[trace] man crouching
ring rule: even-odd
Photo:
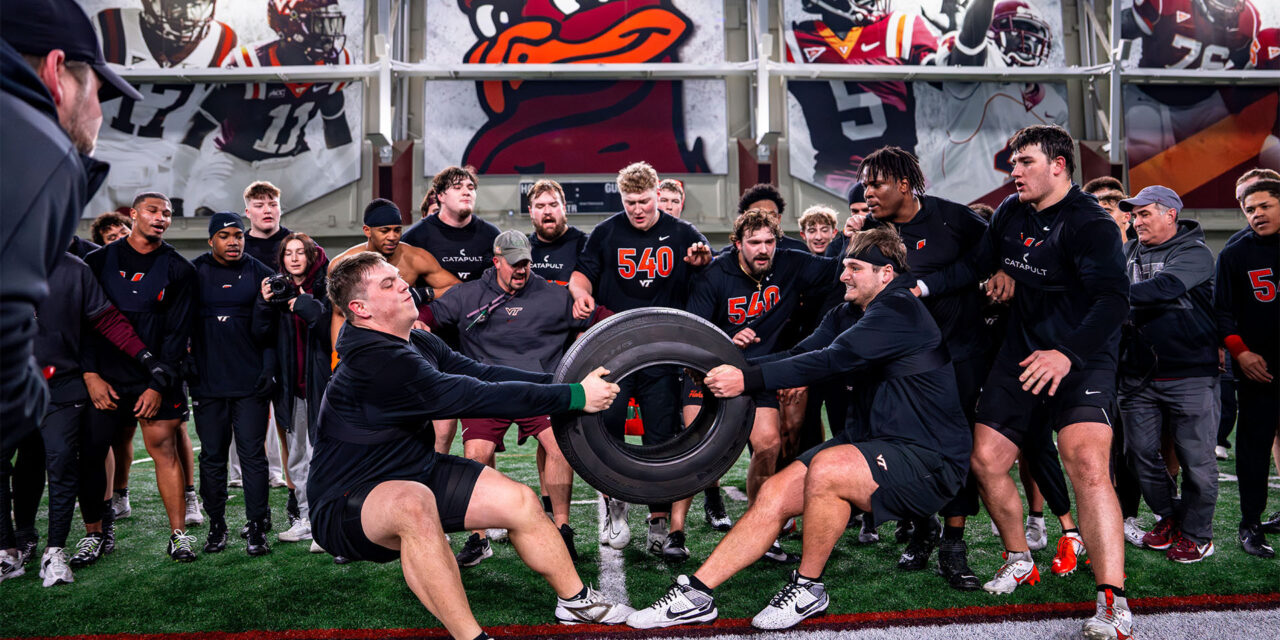
[[[317,438],[308,482],[314,538],[330,554],[383,563],[399,558],[408,587],[456,639],[487,638],[472,614],[445,533],[493,527],[509,529],[512,544],[527,565],[546,579],[558,596],[555,616],[561,623],[621,623],[633,609],[609,601],[580,581],[562,539],[530,488],[476,462],[434,452],[432,418],[510,418],[570,411],[598,412],[610,406],[619,388],[599,377],[609,372],[598,367],[579,384],[549,384],[551,375],[481,364],[455,353],[431,333],[410,330],[418,315],[408,285],[393,266],[377,253],[363,252],[341,260],[329,274],[329,297],[347,321],[335,344],[340,359],[319,410]]]

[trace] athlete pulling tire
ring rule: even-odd
[[[689,497],[715,481],[734,464],[747,442],[755,404],[746,396],[721,401],[706,393],[703,409],[698,418],[676,437],[657,445],[642,446],[624,443],[619,434],[611,434],[599,415],[566,414],[552,417],[556,439],[572,467],[590,485],[609,496],[634,503],[646,504],[670,502]],[[640,369],[657,365],[678,365],[702,374],[722,363],[744,363],[740,350],[715,326],[691,314],[676,309],[652,308],[620,312],[594,326],[568,350],[555,375],[555,380],[577,379],[599,365],[613,372],[606,378],[613,383]]]

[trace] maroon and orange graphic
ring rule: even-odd
[[[644,160],[664,172],[708,172],[702,141],[687,142],[684,124],[683,91],[679,81],[554,81],[507,80],[477,82],[480,102],[489,118],[469,142],[463,160],[483,173],[608,173],[632,161]],[[584,2],[459,0],[460,7],[467,13],[478,40],[464,58],[469,63],[549,64],[675,62],[694,25],[668,0],[615,0],[583,9]]]

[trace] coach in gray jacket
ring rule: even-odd
[[[1168,559],[1183,563],[1196,562],[1214,553],[1212,521],[1217,495],[1217,467],[1214,451],[1220,408],[1218,397],[1218,359],[1213,306],[1214,259],[1197,221],[1177,219],[1183,204],[1177,194],[1164,186],[1150,186],[1118,205],[1131,213],[1138,238],[1125,243],[1126,266],[1130,281],[1131,324],[1122,349],[1120,395],[1126,453],[1149,507],[1163,519],[1142,539],[1145,547],[1165,551]],[[1183,472],[1181,500],[1174,497],[1178,494],[1161,455],[1161,435],[1170,432]]]

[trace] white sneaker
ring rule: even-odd
[[[278,540],[282,542],[297,542],[312,539],[311,524],[308,518],[299,518],[288,530],[278,533]]]
[[[1044,549],[1047,545],[1047,535],[1044,516],[1039,517],[1027,516],[1025,523],[1025,537],[1030,550],[1035,551]]]
[[[1229,457],[1229,450],[1223,446],[1219,445],[1215,447],[1215,457],[1219,460],[1227,460]]]
[[[19,577],[25,574],[25,569],[23,565],[22,559],[19,554],[12,554],[7,551],[0,551],[0,582],[13,578]]]
[[[119,519],[128,518],[131,514],[131,506],[128,494],[113,493],[111,500],[111,506],[114,513],[114,519]]]
[[[752,626],[761,629],[778,630],[792,627],[809,617],[823,613],[829,604],[829,600],[824,583],[801,578],[793,570],[790,580],[752,620]]]
[[[997,525],[993,520],[991,523],[991,531],[993,536],[999,537],[1000,533]]]
[[[623,549],[629,544],[631,535],[627,518],[628,505],[624,502],[606,497],[606,517],[600,533],[600,544],[609,546],[614,549],[619,550]]]
[[[185,524],[189,526],[197,526],[203,524],[204,519],[201,513],[201,505],[196,491],[190,491],[185,493],[185,501],[186,505],[185,518]]]
[[[287,482],[282,475],[272,475],[269,481],[270,488],[279,488],[288,486]]]
[[[651,518],[648,523],[647,540],[646,548],[652,554],[662,556],[663,548],[669,533],[667,518]]]
[[[985,591],[995,594],[1006,594],[1011,593],[1022,583],[1033,585],[1039,582],[1040,578],[1037,566],[1031,560],[1015,560],[1006,562],[997,572],[993,579],[983,585]]]
[[[311,544],[309,550],[310,553],[325,553],[324,549],[312,538]]]
[[[505,542],[509,540],[509,531],[504,528],[490,528],[486,530],[486,536],[491,542],[496,543]]]
[[[233,488],[241,488],[243,485],[242,479],[239,477],[233,477],[228,482],[228,487]]]
[[[41,561],[40,576],[43,580],[43,587],[50,587],[62,584],[69,584],[74,582],[74,574],[68,563],[63,549],[59,547],[47,547]]]
[[[1124,535],[1127,542],[1132,545],[1141,548],[1144,546],[1143,539],[1146,533],[1142,528],[1140,523],[1136,517],[1124,518]]]
[[[718,614],[713,595],[694,588],[686,575],[679,575],[663,597],[647,608],[638,610],[628,616],[626,624],[634,628],[645,629],[667,627],[685,624],[706,623],[716,620]]]
[[[1133,616],[1128,607],[1119,605],[1115,602],[1109,589],[1099,595],[1096,614],[1083,624],[1082,631],[1085,638],[1092,640],[1121,640],[1133,638]]]
[[[635,613],[635,609],[625,604],[611,602],[607,600],[605,596],[592,588],[587,587],[587,593],[580,598],[569,600],[557,598],[557,605],[555,611],[555,617],[562,624],[570,625],[581,624],[604,624],[609,625],[620,624],[626,621],[631,614]]]

